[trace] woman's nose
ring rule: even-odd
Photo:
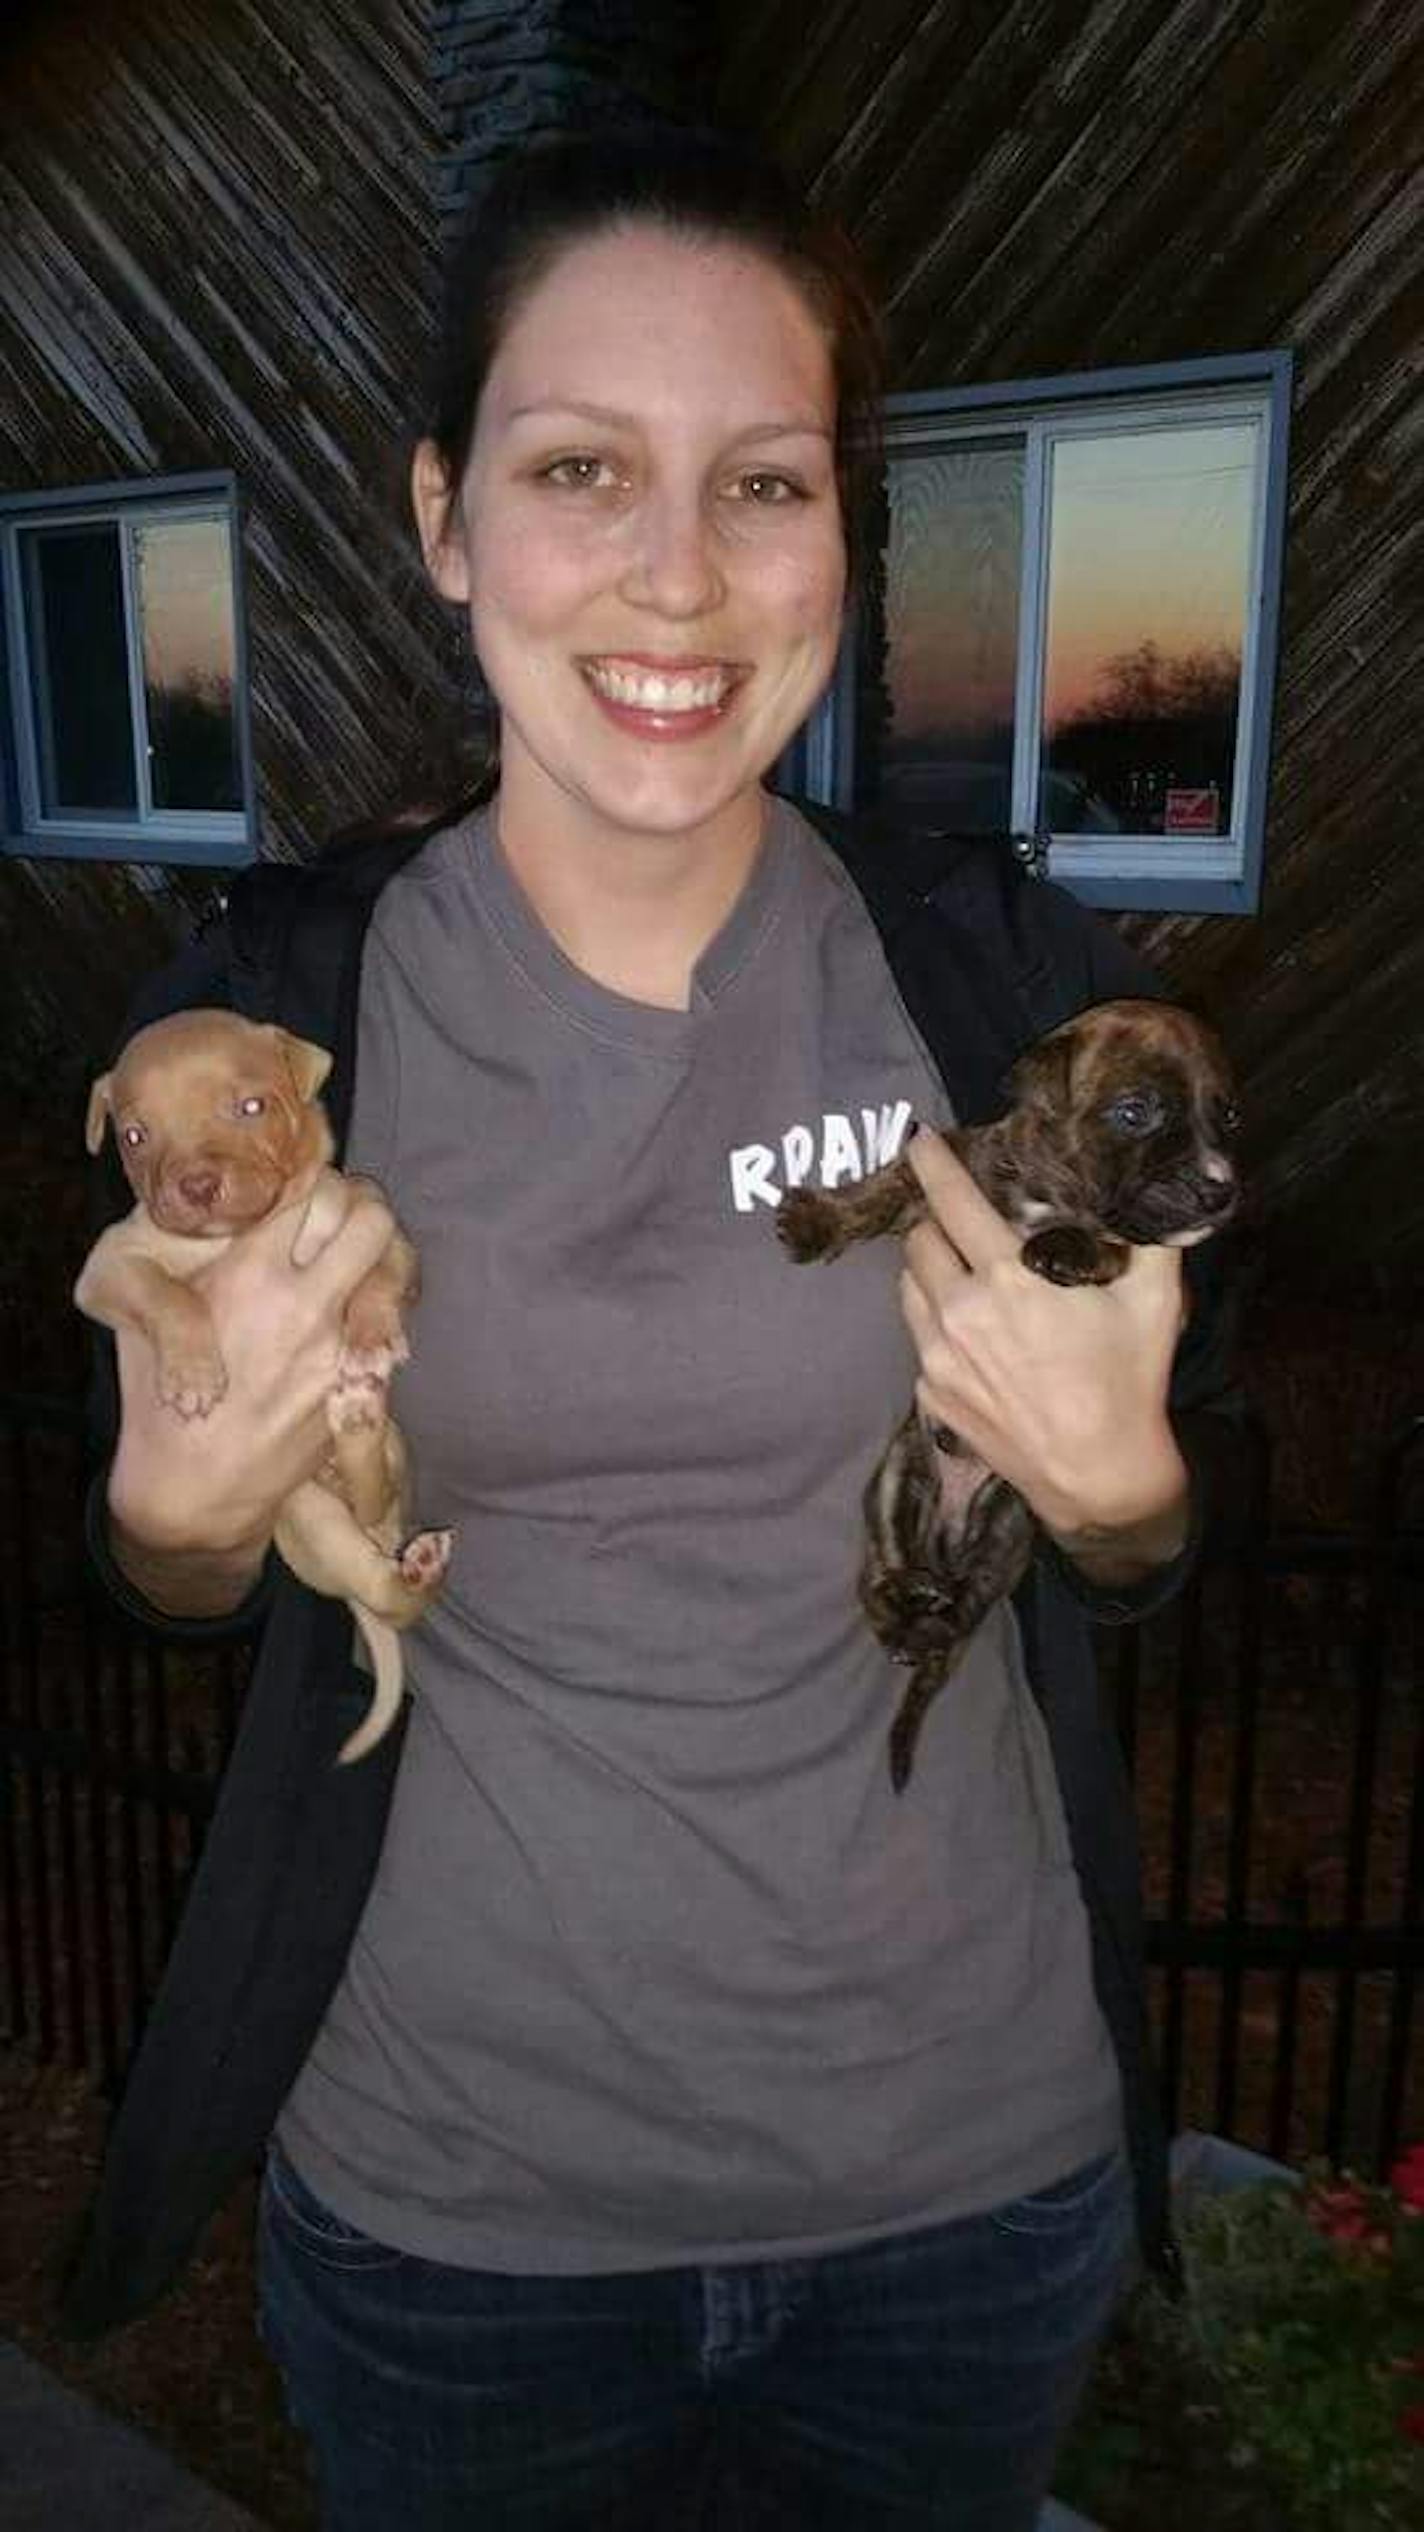
[[[625,578],[625,593],[632,602],[678,618],[702,614],[721,601],[725,585],[715,546],[715,532],[699,498],[669,490],[650,496],[640,509],[636,548]]]

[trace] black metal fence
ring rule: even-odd
[[[1382,1458],[1371,1516],[1354,1531],[1283,1531],[1272,1519],[1268,1452],[1257,1437],[1252,1501],[1182,1599],[1141,1628],[1099,1636],[1105,1692],[1114,1700],[1137,1791],[1149,1916],[1153,2009],[1168,2105],[1177,2123],[1209,2126],[1293,2160],[1315,2152],[1380,2170],[1403,2138],[1424,2136],[1424,2044],[1415,2005],[1424,1958],[1424,1417],[1411,1418]],[[67,1402],[11,1395],[0,1399],[0,2032],[115,2085],[161,1969],[235,1728],[246,1673],[243,1651],[165,1647],[117,1617],[87,1581],[81,1540],[82,1414]]]

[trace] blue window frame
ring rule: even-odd
[[[3,585],[3,851],[19,855],[232,866],[255,857],[256,827],[236,483],[229,473],[214,473],[0,495],[0,581]]]
[[[1259,902],[1282,569],[1292,356],[1269,352],[894,397],[886,402],[884,591],[851,622],[830,693],[799,738],[786,767],[787,784],[836,807],[878,807],[930,828],[1012,834],[1024,857],[1100,907],[1252,912]]]

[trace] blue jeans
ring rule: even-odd
[[[274,2148],[263,2192],[258,2246],[263,2336],[283,2375],[291,2414],[313,2448],[325,2532],[791,2532],[1032,2532],[1057,2449],[1127,2266],[1132,2226],[1126,2162],[1113,2154],[1050,2188],[981,2216],[822,2257],[588,2277],[512,2276],[440,2265],[378,2244],[328,2211]]]

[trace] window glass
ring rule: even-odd
[[[1220,836],[1231,832],[1242,657],[1249,584],[1258,423],[1247,419],[1054,436],[1049,449],[1048,575],[1039,817],[1053,832]]]
[[[149,738],[149,766],[153,808],[160,810],[219,810],[240,808],[242,795],[234,708],[235,644],[231,566],[226,522],[215,518],[191,517],[136,523],[133,533]]]
[[[119,531],[112,523],[95,523],[28,530],[22,539],[31,625],[41,628],[40,673],[34,681],[33,710],[42,810],[45,815],[134,814],[137,802]]]
[[[945,827],[1002,831],[1010,822],[1025,460],[1022,438],[999,443],[978,442],[941,453],[895,455],[888,471],[889,515],[882,656],[866,662],[874,690],[861,707],[860,795]]]

